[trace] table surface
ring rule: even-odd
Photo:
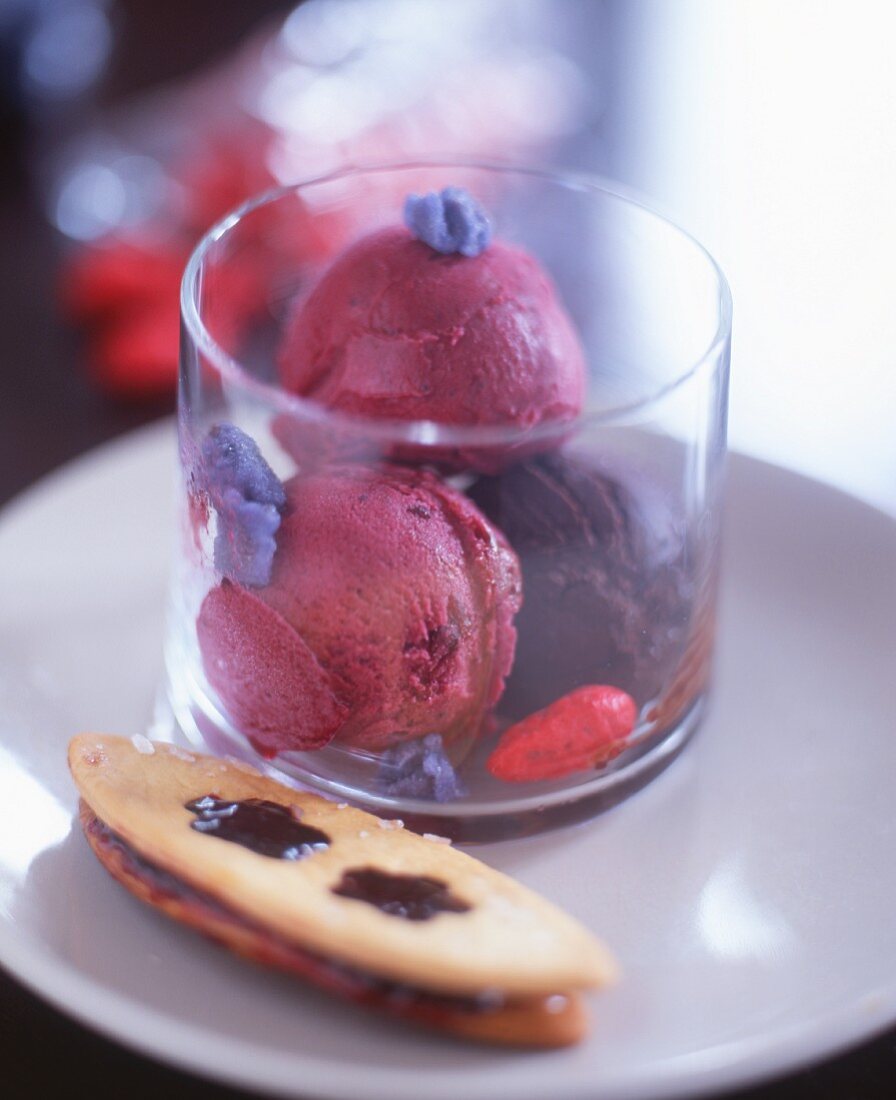
[[[132,407],[115,405],[91,388],[79,370],[77,339],[55,317],[52,298],[58,244],[30,192],[26,177],[13,166],[0,184],[0,272],[4,289],[0,319],[3,364],[0,379],[0,505],[54,467],[104,441],[172,411],[170,403]],[[247,1093],[210,1084],[149,1061],[104,1040],[33,997],[11,977],[0,971],[0,1053],[3,1059],[3,1095],[8,1098],[60,1095],[74,1081],[90,1082],[95,1095],[126,1095],[135,1100],[164,1094],[169,1100],[248,1097]],[[767,1085],[730,1095],[737,1100],[891,1100],[896,1079],[896,1030],[840,1058]],[[220,33],[238,33],[238,20],[219,28]]]

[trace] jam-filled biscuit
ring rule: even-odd
[[[82,797],[81,820],[90,846],[110,873],[138,897],[250,958],[296,973],[318,986],[364,1005],[469,1038],[520,1045],[561,1046],[582,1039],[588,1023],[578,991],[607,984],[616,972],[609,954],[583,926],[536,894],[463,852],[361,811],[277,783],[245,765],[192,754],[166,744],[101,735],[81,735],[69,744],[69,765]]]

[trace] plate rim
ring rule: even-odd
[[[330,1061],[265,1052],[265,1080],[247,1070],[259,1048],[244,1039],[221,1036],[209,1028],[173,1021],[166,1015],[81,976],[73,966],[49,958],[31,945],[16,945],[4,915],[0,923],[0,965],[18,981],[68,1017],[131,1050],[204,1079],[266,1092],[283,1098],[325,1097],[329,1100],[354,1100],[383,1094],[373,1090],[381,1084],[393,1100],[420,1100],[419,1074],[412,1074],[397,1084],[392,1067],[364,1067],[367,1086],[363,1094],[357,1092],[358,1070],[344,1070]],[[698,1052],[680,1054],[653,1064],[654,1074],[643,1079],[611,1080],[601,1084],[601,1100],[681,1100],[757,1084],[835,1057],[887,1031],[896,1020],[896,978],[888,986],[856,998],[775,1034],[724,1043]],[[552,1090],[557,1100],[589,1100],[593,1080],[579,1072],[555,1080]],[[466,1100],[486,1100],[495,1094],[481,1082],[467,1082]],[[435,1100],[457,1096],[454,1086],[440,1093],[436,1081],[427,1081],[427,1093]],[[540,1082],[531,1093],[514,1084],[520,1100],[534,1100],[544,1094]],[[303,1071],[301,1091],[295,1089],[295,1073],[300,1064]],[[499,1065],[488,1074],[490,1080],[503,1072]],[[86,992],[93,1001],[88,1012]],[[662,1067],[662,1079],[654,1075]]]

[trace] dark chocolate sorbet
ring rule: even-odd
[[[190,825],[196,831],[238,844],[264,856],[295,861],[329,846],[330,837],[322,831],[300,822],[289,808],[267,800],[251,799],[240,801],[221,800],[212,794],[187,802],[185,808],[198,816]]]
[[[523,462],[496,476],[480,478],[467,492],[482,511],[502,530],[521,561],[524,601],[516,620],[518,635],[516,655],[503,702],[510,714],[519,717],[542,708],[573,689],[589,684],[611,684],[629,692],[640,706],[656,696],[680,658],[686,642],[693,587],[684,524],[673,513],[661,490],[642,474],[557,452]]]
[[[369,866],[345,871],[339,884],[331,889],[339,896],[366,902],[387,914],[415,922],[428,920],[443,912],[462,913],[472,908],[469,904],[451,893],[447,884],[441,880],[426,876],[391,874]]]

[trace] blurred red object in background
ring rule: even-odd
[[[189,249],[187,244],[179,251],[148,239],[143,246],[111,236],[96,244],[85,245],[74,252],[62,271],[60,294],[63,310],[74,323],[83,326],[88,335],[86,356],[89,374],[106,392],[128,399],[152,398],[171,391],[176,379],[179,323],[178,288]]]
[[[229,61],[145,102],[105,131],[85,136],[82,153],[60,164],[51,218],[75,242],[61,270],[59,296],[62,311],[85,335],[85,359],[90,375],[106,393],[129,402],[173,393],[177,376],[180,278],[191,251],[206,229],[245,199],[271,187],[327,174],[345,164],[407,161],[460,154],[508,160],[544,156],[556,140],[579,122],[581,81],[570,62],[544,47],[544,20],[557,22],[556,6],[536,0],[511,35],[501,17],[514,0],[445,6],[440,0],[417,0],[414,21],[400,16],[407,8],[392,0],[345,6],[336,0],[308,0],[276,29],[252,37]],[[322,260],[352,234],[347,217],[315,211],[295,243],[296,268]],[[234,338],[252,294],[236,284],[221,295],[214,336],[220,341]]]

